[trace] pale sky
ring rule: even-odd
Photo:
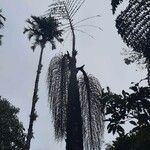
[[[0,8],[2,8],[4,16],[8,19],[5,23],[5,28],[1,31],[4,36],[2,46],[0,46],[0,95],[8,99],[14,105],[20,108],[19,118],[23,123],[25,128],[28,129],[29,114],[30,112],[32,95],[36,73],[39,54],[39,49],[37,48],[34,54],[30,48],[31,44],[23,33],[23,29],[26,24],[25,20],[29,18],[32,15],[40,15],[44,14],[48,7],[52,2],[52,0],[0,0]],[[88,33],[93,35],[95,39],[92,39],[86,35],[81,33],[77,33],[77,49],[79,53],[78,58],[78,66],[85,64],[85,70],[89,73],[95,75],[99,80],[103,88],[109,85],[113,92],[120,93],[122,89],[127,90],[131,82],[135,82],[144,77],[146,71],[138,69],[135,65],[131,66],[124,65],[123,56],[120,55],[122,48],[127,48],[117,33],[115,26],[115,19],[117,15],[113,16],[111,10],[110,0],[86,0],[84,5],[76,15],[76,19],[78,20],[95,15],[101,15],[101,17],[96,20],[91,20],[82,24],[93,24],[101,27],[103,31],[100,31],[96,29],[88,28],[85,29]],[[32,139],[31,150],[65,150],[65,143],[58,143],[54,140],[53,127],[48,107],[46,84],[46,76],[48,67],[51,57],[61,51],[65,51],[70,49],[70,43],[68,38],[64,44],[54,51],[51,51],[51,47],[47,46],[44,53],[43,62],[43,68],[40,80],[39,95],[39,101],[37,104],[37,112],[39,116],[34,125],[34,133],[35,139]],[[110,142],[113,137],[111,134],[106,134],[104,138],[104,142]],[[124,9],[125,3],[119,9]]]

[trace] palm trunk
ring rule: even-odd
[[[67,7],[64,4],[66,10],[70,26],[72,34],[72,58],[71,56],[69,65],[71,74],[70,75],[69,86],[68,91],[68,95],[67,112],[67,120],[66,137],[66,150],[83,150],[83,140],[82,127],[82,123],[81,108],[80,103],[79,90],[77,78],[77,73],[78,71],[76,67],[76,58],[77,52],[75,49],[75,37],[74,28],[72,24],[72,21],[69,15]]]
[[[150,59],[148,59],[147,70],[147,76],[148,82],[148,86],[150,86]]]
[[[32,100],[32,104],[30,116],[29,126],[28,130],[26,143],[25,148],[25,150],[29,150],[30,148],[31,140],[33,137],[33,124],[37,117],[37,115],[35,109],[36,104],[38,100],[38,87],[40,75],[42,67],[42,61],[43,51],[44,47],[41,48],[41,49],[39,61],[38,66],[36,77],[34,88],[34,90]]]
[[[83,150],[83,140],[82,127],[82,123],[81,110],[79,96],[79,90],[77,78],[77,72],[75,56],[70,58],[70,72],[71,70],[70,81],[68,91],[68,96],[67,113],[67,127],[66,131],[67,135],[66,140],[66,150]]]

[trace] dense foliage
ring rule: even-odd
[[[150,140],[150,126],[146,127],[141,127],[138,131],[134,132],[131,132],[125,135],[123,135],[119,137],[117,137],[115,141],[113,141],[112,145],[108,145],[106,149],[107,150],[149,150]]]
[[[115,14],[116,8],[117,8],[119,4],[123,2],[123,0],[111,0],[112,12],[114,14]]]
[[[134,126],[135,127],[131,130],[134,131],[138,130],[142,127],[148,127],[150,124],[150,100],[149,102],[150,96],[150,87],[145,87],[141,86],[140,87],[138,83],[134,85],[129,88],[133,91],[130,93],[126,92],[123,90],[121,95],[116,94],[112,93],[108,90],[108,91],[103,93],[104,100],[106,112],[105,114],[110,116],[105,120],[109,122],[107,128],[109,133],[112,132],[113,134],[117,132],[119,135],[123,135],[125,132],[124,133],[124,128],[121,126],[128,122]]]
[[[24,128],[22,124],[19,120],[17,116],[19,109],[10,104],[7,100],[1,97],[0,98],[0,149],[3,150],[23,150],[24,148],[25,141],[25,137]]]

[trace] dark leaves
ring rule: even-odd
[[[150,125],[150,100],[149,102],[150,96],[150,89],[149,87],[145,87],[139,86],[139,83],[136,84],[130,88],[133,91],[130,94],[124,91],[122,91],[122,95],[118,95],[110,92],[111,91],[103,92],[104,104],[103,104],[105,108],[105,114],[109,116],[109,117],[105,120],[109,122],[108,127],[108,132],[112,132],[114,134],[116,131],[118,134],[122,134],[124,133],[122,129],[121,130],[121,125],[125,123],[126,121],[135,126],[135,127],[148,126]]]
[[[129,121],[130,123],[131,124],[135,126],[138,124],[134,121]]]
[[[58,20],[53,17],[50,16],[46,17],[40,16],[42,17],[31,16],[31,19],[28,19],[27,22],[29,25],[29,27],[28,28],[24,28],[24,34],[27,33],[28,35],[29,40],[32,40],[30,39],[34,38],[34,41],[31,47],[31,49],[35,50],[35,49],[39,44],[41,47],[45,47],[45,44],[49,42],[52,46],[52,49],[56,49],[56,47],[55,40],[56,40],[61,43],[63,42],[62,33],[64,31],[59,29],[60,22],[59,24]]]
[[[113,14],[115,14],[116,9],[118,6],[123,0],[111,0],[112,10]]]
[[[24,149],[25,141],[25,137],[26,137],[24,132],[24,128],[22,124],[18,119],[17,115],[19,111],[19,109],[10,104],[6,99],[0,97],[0,134],[0,148],[1,150],[4,149],[22,150]]]
[[[149,50],[150,44],[150,34],[149,25],[150,21],[149,14],[149,7],[150,9],[149,1],[143,1],[145,0],[138,1],[134,0],[130,0],[129,3],[129,4],[125,10],[121,12],[121,14],[117,17],[116,22],[116,27],[118,30],[118,32],[121,36],[123,40],[129,47],[133,48],[133,51],[139,53],[138,58],[137,56],[133,57],[134,59],[129,59],[134,61],[135,59],[137,57],[138,60],[144,57],[149,60],[150,56]],[[126,60],[127,63],[131,63],[130,62]]]

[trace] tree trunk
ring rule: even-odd
[[[82,125],[81,109],[79,95],[79,90],[77,78],[77,74],[76,61],[75,57],[71,57],[70,62],[70,70],[71,72],[70,77],[70,81],[68,91],[68,95],[67,112],[67,124],[66,135],[67,133],[66,142],[66,150],[83,150],[83,142]]]
[[[147,70],[147,76],[148,82],[148,86],[150,86],[150,59],[148,59]]]
[[[25,150],[29,150],[30,148],[31,139],[33,138],[33,124],[37,117],[37,115],[35,109],[36,104],[38,100],[38,87],[40,75],[42,67],[42,61],[43,51],[44,47],[41,48],[41,49],[39,61],[38,66],[36,77],[34,88],[34,90],[32,100],[32,104],[30,116],[29,126],[28,130],[26,143],[25,148]]]

